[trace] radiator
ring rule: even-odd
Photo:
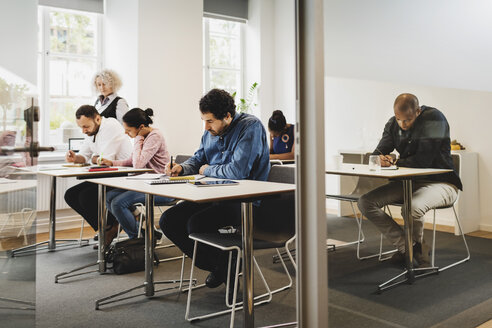
[[[51,184],[51,177],[49,176],[39,174],[38,177],[38,182],[36,202],[37,211],[48,211],[50,206]],[[56,178],[56,209],[66,209],[70,208],[66,203],[64,199],[64,195],[66,190],[71,187],[81,182],[75,178]]]

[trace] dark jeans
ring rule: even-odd
[[[192,258],[193,252],[194,241],[187,236],[192,233],[212,233],[217,232],[219,228],[226,226],[233,226],[237,227],[241,225],[241,207],[239,202],[231,202],[209,203],[201,204],[185,201],[174,206],[163,213],[160,220],[160,227],[166,236],[189,257]],[[197,267],[203,270],[210,271],[223,271],[227,264],[228,254],[214,247],[202,244],[197,245],[197,252],[195,262]]]
[[[66,203],[84,218],[96,232],[98,229],[98,185],[90,182],[83,182],[68,189],[64,196]],[[108,210],[107,221],[107,226],[112,226],[116,219]],[[107,187],[107,191],[111,190]]]

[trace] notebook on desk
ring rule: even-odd
[[[206,176],[202,175],[189,175],[187,176],[182,176],[172,177],[166,176],[162,178],[152,180],[148,180],[144,182],[151,185],[162,184],[185,183],[192,181],[195,181],[203,179]]]

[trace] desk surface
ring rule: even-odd
[[[379,172],[374,171],[370,171],[368,165],[360,164],[342,164],[340,168],[336,169],[332,168],[326,169],[327,174],[347,175],[354,176],[365,176],[370,177],[389,178],[387,179],[395,178],[399,178],[419,176],[432,175],[447,173],[453,171],[450,169],[441,169],[419,168],[409,168],[401,167],[396,170],[385,170],[383,169]]]
[[[89,179],[87,181],[111,187],[147,193],[155,195],[190,201],[199,203],[217,201],[260,197],[265,196],[293,191],[295,190],[295,185],[289,184],[260,181],[250,180],[239,180],[237,185],[224,186],[198,187],[189,184],[183,183],[155,185],[150,185],[141,180],[132,180],[125,177]]]
[[[88,170],[91,166],[81,167],[63,167],[62,164],[53,164],[51,165],[42,165],[27,167],[17,168],[20,170],[27,171],[33,173],[46,175],[51,176],[59,177],[63,177],[96,176],[112,175],[116,174],[137,173],[151,172],[154,170],[146,168],[140,169],[136,169],[132,167],[117,167],[119,170],[89,172]]]

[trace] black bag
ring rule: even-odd
[[[135,238],[118,242],[110,246],[105,257],[107,263],[113,263],[112,269],[117,274],[131,273],[145,270],[145,242],[144,238]],[[154,261],[157,266],[159,262],[156,254],[154,252]]]

